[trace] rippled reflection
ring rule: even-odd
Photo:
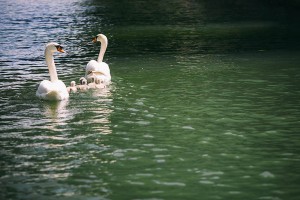
[[[54,124],[60,125],[64,125],[67,123],[63,122],[70,117],[70,114],[67,108],[66,108],[68,104],[69,101],[67,100],[63,100],[65,101],[60,101],[50,102],[44,101],[44,116],[46,117],[50,117],[50,118]]]
[[[294,10],[298,13],[296,1],[287,1],[271,5],[265,1],[197,1],[175,0],[157,1],[135,0],[130,1],[84,0],[50,1],[46,0],[28,1],[1,1],[0,56],[0,199],[200,199],[296,199],[299,195],[299,117],[299,52],[291,50],[299,49],[299,28]],[[44,47],[47,42],[54,41],[62,44],[68,53],[55,57],[59,78],[68,85],[72,80],[77,82],[84,73],[84,68],[88,61],[97,57],[100,45],[93,45],[90,38],[101,31],[108,36],[109,44],[104,60],[110,65],[113,79],[109,88],[72,92],[68,101],[58,102],[41,101],[35,96],[36,86],[42,80],[49,78],[44,56]]]
[[[98,89],[92,90],[92,96],[95,100],[92,107],[92,111],[96,116],[91,121],[92,123],[99,124],[98,130],[99,130],[101,134],[110,134],[112,133],[111,126],[111,122],[110,117],[113,111],[109,106],[113,103],[112,94],[110,90],[112,88],[109,86],[106,88],[102,89]]]

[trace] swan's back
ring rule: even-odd
[[[90,71],[95,71],[100,72],[105,75],[108,76],[110,76],[110,69],[108,65],[104,62],[98,63],[97,61],[93,60],[89,61],[89,62],[86,67],[86,72],[88,73]]]
[[[58,80],[58,81],[53,82],[46,80],[45,80],[41,82],[36,92],[36,96],[37,96],[42,99],[47,100],[64,100],[69,98],[69,94],[65,85],[62,81]]]
[[[110,69],[108,65],[104,62],[102,62],[100,63],[94,60],[90,60],[86,67],[86,77],[89,81],[90,75],[91,77],[91,72],[97,72],[93,74],[98,77],[98,78],[103,80],[104,81],[109,82],[111,80]],[[100,74],[95,74],[98,72]]]

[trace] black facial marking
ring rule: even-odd
[[[60,45],[56,45],[54,46],[58,49],[62,49],[64,48]]]

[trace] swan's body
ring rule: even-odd
[[[84,91],[89,89],[89,86],[85,84],[86,85],[77,85],[77,89],[82,90]]]
[[[101,46],[97,61],[95,60],[90,60],[86,67],[86,71],[85,75],[88,82],[88,83],[92,81],[92,78],[96,79],[96,78],[101,80],[107,84],[110,82],[111,78],[110,70],[109,65],[102,61],[108,44],[108,41],[106,36],[102,34],[98,34],[93,40],[93,42],[97,42],[97,41],[101,42]]]
[[[60,52],[64,52],[64,51],[60,45],[56,43],[49,43],[46,45],[45,54],[46,64],[47,64],[50,76],[50,81],[48,80],[44,80],[40,83],[36,92],[36,96],[37,96],[42,99],[49,100],[64,100],[69,98],[69,94],[67,90],[66,85],[60,80],[58,80],[58,78],[54,61],[53,57],[53,53],[58,51]]]
[[[85,77],[81,77],[79,81],[80,85],[86,85],[87,83],[87,81]]]
[[[77,89],[75,81],[71,81],[70,85],[71,86],[67,87],[67,91],[70,93],[71,92],[77,92]]]

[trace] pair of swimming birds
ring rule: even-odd
[[[50,76],[50,80],[43,80],[39,85],[36,94],[39,98],[47,100],[64,100],[69,98],[69,93],[75,85],[75,83],[71,81],[71,86],[67,88],[65,84],[60,80],[58,78],[56,67],[54,62],[53,53],[58,52],[64,53],[63,47],[60,44],[53,42],[46,44],[45,53],[45,57],[49,72]],[[94,83],[96,89],[98,84],[100,88],[104,85],[109,84],[111,78],[109,65],[102,61],[108,44],[108,41],[106,36],[102,34],[98,34],[97,36],[93,38],[93,42],[100,42],[101,46],[97,61],[93,60],[89,61],[86,67],[85,71],[85,75],[84,79],[81,79],[81,85],[85,85],[89,84],[91,88]]]

